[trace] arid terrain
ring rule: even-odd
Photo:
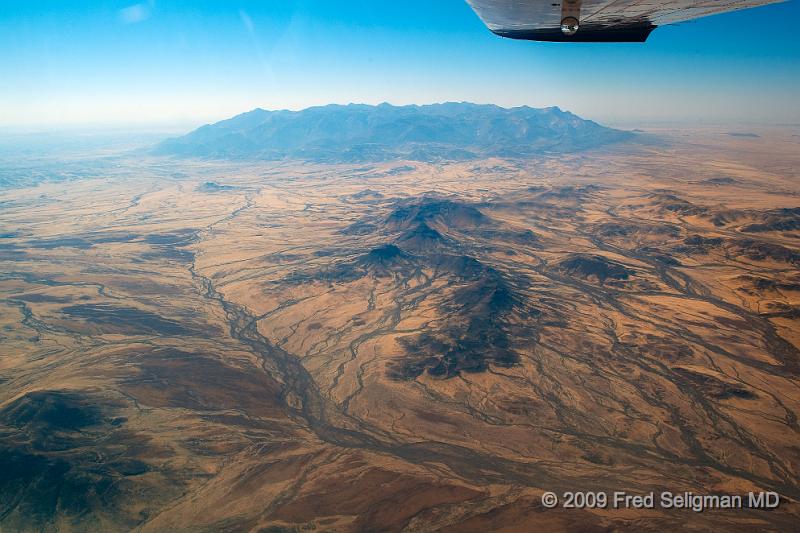
[[[797,130],[777,129],[745,134],[709,127],[683,130],[648,130],[651,140],[568,154],[446,162],[397,161],[381,163],[224,162],[124,156],[27,163],[15,170],[21,179],[0,191],[0,531],[541,531],[794,530],[800,520],[800,142]],[[784,500],[776,510],[544,509],[540,500],[543,491],[744,493],[759,490],[779,492]]]

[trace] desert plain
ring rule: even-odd
[[[282,161],[230,162],[111,153],[54,162],[32,157],[3,172],[30,178],[0,191],[0,531],[541,531],[794,530],[800,517],[800,135],[786,127],[741,135],[710,127],[647,129],[647,140],[580,152],[527,158],[334,164]],[[624,491],[634,494],[666,491],[706,494],[776,491],[783,499],[775,510],[545,509],[539,500],[545,491]]]

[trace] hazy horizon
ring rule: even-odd
[[[453,101],[546,107],[556,105],[586,118],[607,123],[681,122],[800,123],[800,108],[793,97],[800,80],[800,46],[790,32],[774,31],[776,21],[791,20],[800,14],[796,1],[721,15],[656,30],[646,44],[577,44],[517,42],[492,35],[463,0],[449,0],[432,5],[417,1],[396,5],[376,5],[358,0],[333,6],[298,0],[290,2],[207,2],[198,7],[181,1],[167,5],[157,1],[129,2],[36,2],[8,5],[0,16],[0,45],[4,58],[0,65],[0,128],[56,128],[99,125],[123,127],[208,124],[254,108],[295,110],[334,102],[401,105]]]
[[[386,103],[397,107],[409,105],[421,106],[454,103],[454,101],[443,100],[427,102],[414,102],[399,104],[387,102],[370,103],[364,102],[333,102],[303,107],[276,107],[272,108],[254,107],[227,115],[190,118],[179,120],[164,120],[140,121],[110,120],[92,122],[21,124],[0,124],[0,136],[52,135],[67,134],[97,135],[114,134],[182,135],[203,126],[214,124],[259,109],[267,111],[300,111],[313,107],[322,107],[330,105],[369,105],[374,106]],[[561,105],[545,106],[533,106],[526,104],[515,106],[504,106],[491,102],[460,101],[456,103],[465,103],[481,105],[498,105],[504,108],[522,107],[526,106],[535,108],[558,107],[564,111],[571,112],[587,120],[592,120],[607,126],[618,128],[681,128],[685,127],[700,128],[731,128],[736,126],[762,128],[793,128],[800,127],[800,117],[795,121],[787,120],[783,122],[753,119],[739,119],[732,117],[727,119],[705,120],[701,117],[689,118],[629,118],[599,117],[589,114],[581,114]]]

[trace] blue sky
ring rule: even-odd
[[[326,103],[423,103],[464,100],[505,105],[557,106],[605,122],[658,121],[800,123],[800,46],[791,21],[800,20],[798,0],[657,29],[646,44],[571,44],[519,42],[493,36],[463,0],[367,0],[142,1],[0,0],[0,127],[95,124],[200,123],[223,118],[255,107],[296,109]]]

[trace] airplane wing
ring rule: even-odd
[[[785,0],[547,0],[466,0],[493,33],[501,36],[515,39],[568,42],[644,42],[655,27],[725,12],[780,2]]]

